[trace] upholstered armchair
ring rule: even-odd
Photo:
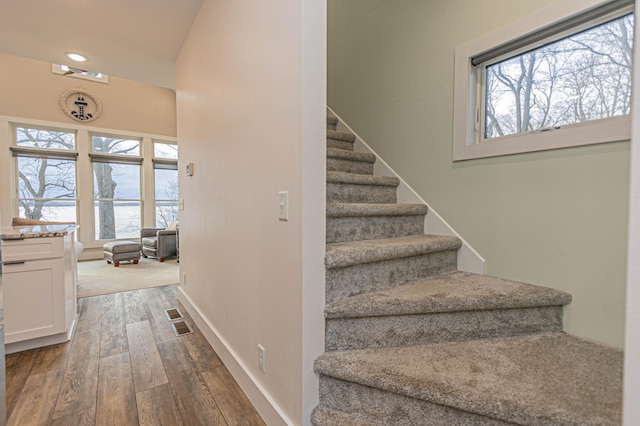
[[[142,254],[145,258],[150,256],[156,258],[163,263],[166,258],[176,256],[177,254],[176,239],[176,229],[160,228],[141,228],[141,234]]]

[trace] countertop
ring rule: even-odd
[[[79,225],[73,224],[58,224],[56,225],[43,225],[21,226],[3,226],[1,229],[1,233],[0,240],[11,240],[29,238],[41,238],[65,236],[77,229]]]

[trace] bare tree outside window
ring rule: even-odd
[[[34,149],[34,155],[20,155],[17,159],[18,183],[18,200],[20,215],[26,218],[40,220],[64,220],[75,221],[76,178],[75,163],[73,159],[55,157],[55,151],[74,151],[74,134],[70,133],[50,130],[16,127],[16,146]]]
[[[177,160],[178,158],[178,146],[174,143],[154,142],[154,158],[172,159]]]
[[[41,220],[78,222],[77,215],[76,163],[88,160],[78,157],[76,146],[76,136],[74,131],[34,126],[15,125],[15,147],[11,147],[15,156],[17,205],[18,215],[25,218]],[[122,137],[93,134],[91,138],[91,159],[94,176],[93,183],[93,199],[83,200],[94,204],[95,236],[98,240],[139,237],[142,214],[141,140]],[[178,218],[177,145],[172,142],[154,142],[154,157],[160,159],[156,171],[156,219],[160,226],[166,226]],[[154,202],[147,203],[148,208],[153,208]]]
[[[166,181],[165,188],[161,189],[163,194],[156,193],[156,226],[161,227],[166,227],[178,219],[179,212],[178,209],[178,184],[177,171],[171,170],[162,170],[165,172],[174,172],[175,176],[170,178]],[[156,170],[156,186],[159,182],[158,175],[159,170]]]
[[[486,139],[552,128],[610,117],[627,115],[630,111],[633,26],[633,13],[486,67],[485,82],[485,102],[484,135]]]
[[[156,226],[161,227],[166,227],[173,222],[178,220],[179,213],[178,202],[178,173],[177,169],[178,149],[178,144],[156,141],[154,144],[154,158],[166,160],[175,160],[175,163],[167,162],[156,163],[155,172],[155,180],[156,220]]]
[[[120,237],[117,232],[116,206],[124,207],[128,205],[123,202],[117,202],[118,199],[132,200],[129,207],[133,207],[137,214],[132,218],[127,218],[124,227],[133,232],[140,229],[140,187],[139,164],[116,164],[112,162],[105,162],[101,161],[94,161],[94,196],[97,206],[96,237],[101,240],[106,239],[114,239]],[[139,141],[105,136],[92,136],[93,152],[108,154],[128,156],[139,156]]]

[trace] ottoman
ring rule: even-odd
[[[105,243],[103,246],[104,259],[110,264],[113,263],[115,267],[118,267],[121,261],[133,261],[134,264],[138,264],[140,257],[141,244],[131,241],[116,241]]]

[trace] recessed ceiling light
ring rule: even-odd
[[[66,56],[70,59],[77,62],[83,62],[87,60],[87,58],[81,54],[75,53],[69,52],[71,53],[65,53]]]

